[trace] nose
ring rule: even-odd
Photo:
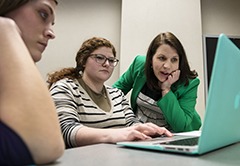
[[[169,61],[165,61],[165,63],[163,65],[164,68],[170,68],[171,63]]]
[[[56,37],[54,32],[51,28],[47,28],[44,33],[44,36],[48,38],[49,39],[54,39]]]
[[[110,66],[109,61],[107,58],[103,64],[103,66]]]

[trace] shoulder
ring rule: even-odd
[[[127,101],[127,99],[122,90],[120,90],[120,89],[108,86],[105,86],[107,90],[107,92],[112,103],[115,103],[113,104],[114,106],[114,107],[118,105],[122,105],[122,102]]]
[[[58,88],[56,89],[66,89],[64,90],[70,89],[74,90],[80,87],[80,85],[76,79],[64,78],[60,80],[59,80],[53,84],[50,88],[50,90]]]
[[[192,79],[188,79],[188,85],[186,86],[192,86],[201,84],[200,83],[200,81],[198,77]],[[178,81],[177,86],[185,86],[185,83],[181,82],[180,84]]]
[[[134,62],[137,63],[141,64],[145,64],[146,58],[146,56],[142,55],[138,55],[134,58]]]
[[[105,86],[109,95],[111,96],[109,97],[113,100],[124,100],[122,99],[126,97],[125,96],[122,90],[114,87],[109,86]]]
[[[59,80],[52,85],[68,85],[75,84],[78,82],[74,79],[66,78],[62,78],[64,79]]]
[[[175,91],[182,91],[183,90],[184,91],[189,90],[194,88],[198,89],[197,88],[200,83],[200,82],[199,78],[195,78],[193,79],[189,79],[189,83],[186,87],[185,83],[178,83],[174,85],[172,90]]]
[[[189,79],[189,85],[199,85],[200,83],[200,79],[197,77],[193,79]]]
[[[121,95],[119,94],[123,95],[123,94],[122,90],[119,89],[111,86],[105,85],[106,89],[107,90],[109,94],[117,95]]]
[[[141,55],[137,55],[134,59],[131,65],[134,69],[134,71],[140,70],[140,71],[144,70],[144,68],[146,60],[146,56]]]

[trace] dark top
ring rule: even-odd
[[[29,150],[19,135],[18,135],[11,129],[2,122],[0,120],[0,165],[5,165],[3,166],[12,165],[32,165],[35,163],[34,162]]]

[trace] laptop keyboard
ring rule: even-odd
[[[160,144],[173,145],[182,145],[193,146],[198,144],[199,137],[192,137],[194,138],[189,138],[185,139],[172,141],[160,143]]]

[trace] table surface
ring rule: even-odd
[[[156,165],[161,166],[161,165],[172,166],[180,165],[181,166],[229,166],[236,165],[240,166],[240,142],[208,153],[200,156],[190,156],[171,153],[160,152],[156,151],[144,150],[129,148],[124,147],[113,144],[99,144],[81,147],[77,148],[67,149],[62,157],[58,159],[55,163],[51,164],[53,166],[70,166],[74,165],[89,166],[146,166],[152,166]]]

